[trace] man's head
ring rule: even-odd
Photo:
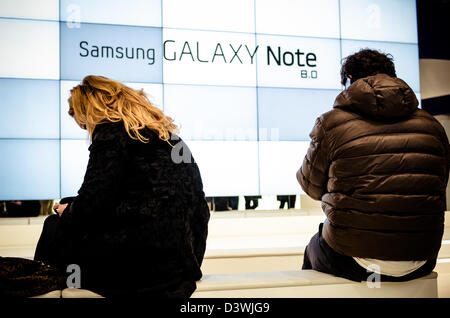
[[[344,58],[341,69],[341,83],[345,86],[348,77],[351,83],[361,78],[374,75],[381,73],[386,74],[392,77],[396,77],[395,67],[393,62],[393,58],[391,54],[385,54],[375,50],[369,49],[363,49],[358,52]]]

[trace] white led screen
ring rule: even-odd
[[[229,0],[98,0],[94,1],[80,0],[3,0],[0,5],[0,177],[0,200],[25,199],[52,199],[76,194],[82,182],[88,159],[89,135],[79,128],[67,113],[70,90],[85,76],[91,74],[107,76],[147,93],[152,103],[174,119],[200,167],[205,191],[208,196],[219,196],[302,193],[294,175],[302,162],[310,141],[309,134],[317,117],[331,109],[336,96],[342,89],[339,72],[342,58],[363,48],[374,48],[393,55],[399,77],[403,78],[418,95],[420,89],[417,36],[416,7],[414,0]]]

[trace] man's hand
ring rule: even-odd
[[[68,205],[67,203],[65,204],[61,204],[57,203],[53,206],[53,210],[58,213],[59,216],[61,216],[61,215],[65,209]]]

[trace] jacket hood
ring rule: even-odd
[[[399,78],[391,77],[385,74],[379,74],[363,78],[356,81],[336,97],[333,107],[351,111],[373,120],[398,120],[409,117],[418,107],[418,101],[413,91],[404,81]]]

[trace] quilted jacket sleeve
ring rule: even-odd
[[[329,147],[326,136],[326,133],[322,125],[321,118],[318,118],[312,131],[310,134],[311,142],[303,163],[297,173],[297,179],[304,191],[312,198],[316,200],[320,200],[322,196],[326,191],[326,187],[328,179],[329,159],[328,160],[329,151]]]

